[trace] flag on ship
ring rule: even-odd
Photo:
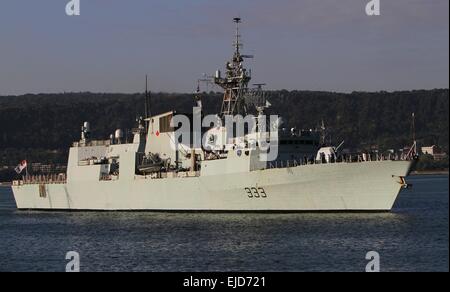
[[[26,169],[27,165],[27,161],[26,160],[22,160],[24,161],[21,161],[19,165],[14,169],[18,175],[19,174],[25,169]]]

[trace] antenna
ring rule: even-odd
[[[417,154],[417,146],[416,137],[415,120],[415,114],[413,111],[412,116],[412,125],[411,123],[412,132],[414,155]]]
[[[324,120],[322,118],[320,128],[320,133],[322,146],[324,146],[326,143],[327,134],[326,129],[327,131]],[[330,139],[331,141],[331,136]]]
[[[223,78],[219,69],[213,78],[214,84],[224,89],[224,95],[222,100],[221,115],[220,113],[221,118],[228,115],[243,114],[247,113],[249,102],[249,97],[253,97],[254,93],[248,89],[248,85],[251,79],[251,70],[247,70],[244,65],[244,60],[253,57],[252,55],[241,55],[240,51],[243,46],[241,42],[241,37],[239,27],[241,21],[241,17],[237,17],[232,19],[236,26],[235,39],[233,45],[235,49],[232,59],[226,63],[226,72]]]
[[[146,75],[145,78],[145,119],[151,118],[150,117],[151,113],[150,112],[150,96],[148,90],[148,75]],[[147,134],[148,131],[149,121],[146,121],[145,124],[145,128]]]
[[[240,38],[241,36],[239,32],[239,25],[241,22],[241,18],[239,17],[235,17],[237,18],[233,18],[233,20],[236,24],[236,26],[235,45],[234,43],[236,51],[237,52],[239,53],[239,49],[243,46],[242,45],[240,42]]]
[[[145,78],[145,118],[148,118],[148,75],[146,75]]]
[[[257,89],[261,90],[263,86],[266,86],[268,84],[264,83],[256,83],[252,85],[256,86]]]
[[[150,118],[151,114],[151,94],[148,90],[148,77],[146,74],[146,110],[146,118]]]
[[[413,112],[412,114],[411,129],[413,141],[413,145],[412,146],[407,154],[407,157],[417,157],[417,143],[416,138],[415,121],[415,113]]]

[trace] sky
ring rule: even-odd
[[[241,30],[245,53],[256,56],[246,64],[253,72],[253,83],[267,83],[267,88],[272,89],[337,91],[341,92],[449,88],[449,0],[380,0],[381,16],[366,16],[365,7],[369,0],[132,0],[80,0],[81,16],[66,16],[65,7],[69,0],[0,0],[0,95],[81,91],[130,93],[144,91],[146,73],[149,77],[151,91],[178,92],[193,92],[197,80],[205,73],[211,75],[218,69],[223,68],[233,51],[232,44],[234,29],[232,18],[238,16],[243,19]],[[219,90],[213,87],[207,90]]]

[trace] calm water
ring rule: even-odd
[[[381,257],[381,270],[386,271],[449,271],[449,261],[449,200],[448,176],[420,176],[409,179],[414,185],[413,190],[403,191],[392,213],[374,214],[214,214],[188,213],[101,213],[27,212],[17,211],[9,188],[0,188],[0,271],[65,271],[65,253],[72,250],[80,252],[82,271],[364,271],[366,265],[365,254],[372,250],[379,252]]]

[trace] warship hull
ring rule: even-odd
[[[390,211],[400,191],[405,185],[404,177],[408,175],[412,161],[369,161],[367,162],[321,164],[259,170],[243,173],[235,173],[205,176],[182,177],[158,179],[139,177],[114,181],[82,181],[53,184],[19,184],[12,187],[18,209],[61,210],[144,211],[303,211]]]

